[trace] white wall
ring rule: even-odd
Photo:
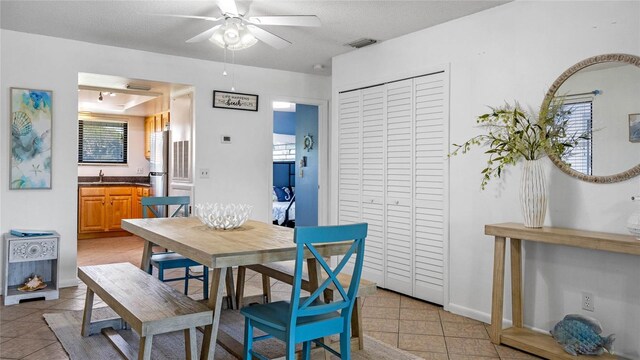
[[[591,1],[587,2],[516,1],[502,6],[333,58],[333,99],[337,98],[339,91],[387,80],[420,74],[426,69],[441,64],[450,64],[450,141],[459,143],[478,133],[474,117],[487,111],[487,105],[496,106],[515,99],[535,109],[539,107],[548,88],[564,70],[583,59],[598,54],[619,52],[640,55],[640,2]],[[640,263],[639,257],[563,247],[525,244],[525,321],[527,325],[547,330],[566,313],[582,313],[597,317],[603,324],[606,333],[617,333],[616,350],[634,358],[640,358]],[[518,201],[519,167],[513,167],[498,181],[492,181],[485,191],[480,190],[481,171],[487,160],[480,148],[450,160],[450,303],[446,305],[450,310],[488,322],[490,317],[493,255],[493,239],[484,235],[483,225],[511,221],[522,222]],[[638,179],[610,185],[596,185],[578,181],[557,170],[547,161],[551,200],[546,225],[619,233],[625,233],[625,221],[634,208],[629,196],[639,193]],[[596,313],[584,313],[580,308],[582,290],[594,293]],[[332,221],[336,221],[336,176],[332,180]],[[510,318],[510,298],[507,296],[506,317]],[[332,140],[337,141],[336,125],[332,125]],[[334,101],[331,118],[337,119],[337,108]],[[334,149],[332,171],[336,173],[336,154]]]
[[[272,110],[270,105],[273,97],[302,97],[327,100],[330,96],[330,78],[289,72],[242,66],[234,66],[236,91],[259,95],[261,109],[257,112],[212,109],[212,93],[214,89],[229,90],[229,79],[222,76],[223,65],[219,63],[35,35],[2,30],[0,49],[0,109],[9,109],[7,90],[12,86],[53,90],[53,173],[52,190],[26,191],[9,191],[4,180],[0,192],[0,232],[6,232],[11,228],[56,229],[61,235],[61,278],[64,285],[75,283],[77,238],[77,95],[78,73],[84,72],[193,85],[195,90],[196,168],[210,168],[210,179],[195,179],[196,202],[237,202],[255,205],[252,218],[270,222],[272,155]],[[8,178],[9,112],[2,110],[1,117],[0,142],[2,149],[0,160],[0,179]],[[221,134],[233,136],[233,143],[229,145],[220,144]]]
[[[126,121],[128,124],[128,139],[127,164],[123,165],[108,164],[92,165],[83,164],[78,166],[78,176],[98,176],[101,169],[105,176],[146,176],[149,172],[149,161],[145,158],[144,141],[144,117],[136,116],[118,116],[102,114],[91,114],[90,119],[95,120],[103,119],[108,120]],[[139,173],[138,174],[138,169],[142,169]],[[80,116],[82,119],[87,117]]]

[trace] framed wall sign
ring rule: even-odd
[[[240,110],[251,111],[258,111],[258,95],[240,93],[230,92],[226,92],[215,90],[213,92],[213,108],[220,108]]]
[[[52,138],[52,91],[15,88],[11,88],[10,109],[11,129],[10,182],[10,189],[51,189],[52,169],[52,156],[51,152]]]

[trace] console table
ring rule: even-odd
[[[536,228],[526,228],[522,224],[510,223],[485,225],[485,234],[495,236],[491,324],[490,339],[495,344],[504,344],[549,359],[577,359],[564,351],[558,343],[549,335],[543,334],[523,327],[522,258],[522,251],[521,246],[522,240],[605,251],[636,255],[640,255],[640,241],[633,236],[550,227]],[[513,327],[502,330],[503,313],[504,281],[506,238],[510,238],[511,260],[512,316]],[[616,356],[606,354],[596,358],[601,359],[616,359]],[[577,358],[595,358],[592,356],[580,356]]]

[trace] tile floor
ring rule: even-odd
[[[375,296],[365,297],[363,307],[363,325],[365,333],[390,345],[404,350],[426,359],[441,360],[535,359],[535,357],[507,347],[494,345],[490,342],[486,324],[447,312],[438,306],[379,288]],[[68,358],[62,347],[44,321],[41,314],[83,309],[86,287],[81,283],[76,287],[62,289],[58,300],[29,302],[6,307],[0,305],[0,359],[53,360]],[[130,262],[139,266],[142,249],[142,240],[132,237],[86,240],[78,241],[78,266],[118,262]],[[255,273],[247,272],[246,296],[262,293],[261,277]],[[272,281],[272,295],[274,299],[289,299],[291,286],[277,281]],[[202,284],[198,281],[191,281],[188,294],[196,299],[202,299]],[[175,287],[181,289],[182,283],[174,282]]]

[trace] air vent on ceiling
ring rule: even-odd
[[[360,48],[371,45],[377,43],[377,40],[365,38],[362,38],[346,44],[344,45],[349,46],[350,46],[354,48]]]
[[[128,84],[127,83],[126,88],[132,90],[137,90],[148,91],[152,88],[150,86],[137,84]]]

